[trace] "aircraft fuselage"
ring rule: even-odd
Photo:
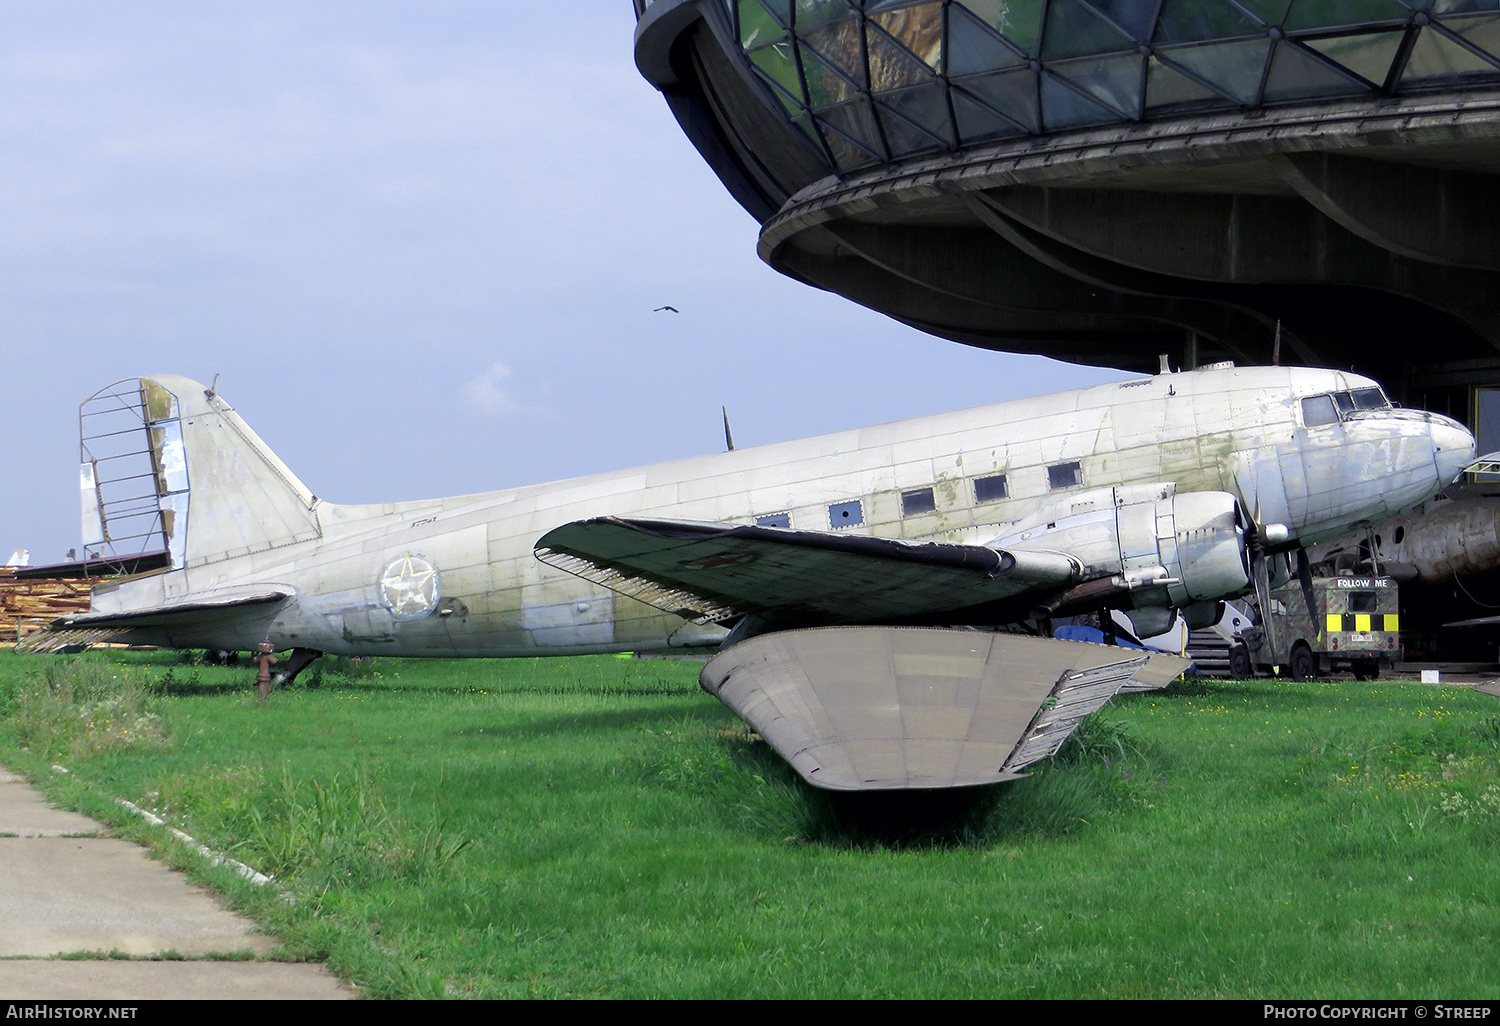
[[[1308,544],[1413,507],[1453,479],[1473,454],[1473,437],[1449,418],[1348,399],[1379,387],[1371,380],[1344,372],[1295,368],[1220,368],[1151,377],[565,481],[454,498],[375,505],[340,505],[315,499],[216,396],[186,378],[149,378],[177,399],[190,499],[169,527],[177,568],[96,588],[93,613],[117,613],[277,586],[287,601],[255,609],[227,608],[190,626],[134,627],[128,640],[179,647],[253,648],[259,642],[347,655],[516,656],[662,649],[717,641],[723,628],[700,626],[544,565],[532,553],[538,538],[561,524],[605,515],[753,524],[983,545],[1009,535],[1012,548],[1019,528],[1068,513],[1078,495],[1125,486],[1170,482],[1178,492],[1228,492],[1256,525],[1283,525],[1291,543]],[[209,441],[227,430],[235,438],[228,450]],[[272,471],[251,465],[265,457]]]

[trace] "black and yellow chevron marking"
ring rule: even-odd
[[[1399,630],[1399,616],[1395,614],[1341,614],[1331,613],[1326,616],[1327,631],[1331,633],[1338,632],[1357,632],[1366,633],[1378,630],[1394,632]]]

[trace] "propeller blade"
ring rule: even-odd
[[[1264,548],[1257,542],[1250,550],[1253,577],[1257,599],[1260,623],[1265,643],[1270,648],[1268,661],[1272,664],[1273,675],[1280,676],[1280,665],[1277,659],[1280,649],[1280,640],[1272,612],[1268,563]]]
[[[1315,605],[1313,582],[1309,558],[1305,548],[1299,548],[1297,552],[1297,574],[1310,617],[1314,615]]]
[[[1248,543],[1251,575],[1255,590],[1261,630],[1264,644],[1269,647],[1267,662],[1271,663],[1273,675],[1280,676],[1278,656],[1281,650],[1279,634],[1272,612],[1268,563],[1265,535],[1261,521],[1258,491],[1255,497],[1254,511],[1250,518],[1250,529]]]

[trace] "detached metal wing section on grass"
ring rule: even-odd
[[[1102,645],[970,630],[922,628],[857,627],[798,630],[760,636],[723,651],[704,667],[699,682],[752,726],[808,783],[829,790],[875,790],[977,786],[1019,778],[1026,766],[1055,754],[1081,719],[1097,710],[1140,673],[1179,675],[1189,663],[1186,659]]]
[[[667,520],[603,518],[572,523],[549,532],[537,542],[536,554],[542,561],[655,606],[699,622],[720,622],[751,613],[778,627],[883,623],[931,617],[1059,588],[1080,579],[1082,569],[1075,560],[1058,553],[1018,553],[981,546],[923,542],[778,528]]]

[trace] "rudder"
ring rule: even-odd
[[[83,535],[86,554],[105,559],[122,559],[161,551],[175,570],[319,538],[318,500],[214,390],[180,376],[127,378],[98,392],[80,405]]]

